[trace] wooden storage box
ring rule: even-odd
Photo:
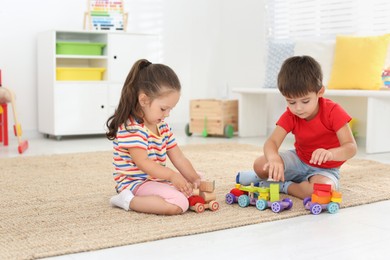
[[[211,135],[217,135],[221,136],[232,137],[234,133],[238,131],[238,100],[228,100],[206,99],[200,99],[196,100],[190,100],[190,121],[189,125],[186,130],[186,134],[190,135],[193,133],[199,133],[204,136]]]

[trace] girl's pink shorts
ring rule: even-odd
[[[153,195],[162,197],[166,202],[179,206],[183,211],[183,213],[187,211],[189,207],[189,202],[187,197],[183,193],[179,191],[173,186],[167,183],[158,182],[152,181],[148,181],[140,185],[134,192],[133,190],[134,195],[139,196],[149,196]]]

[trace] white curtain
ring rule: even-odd
[[[390,33],[390,1],[386,0],[266,0],[267,16],[268,38],[273,40],[292,39],[306,38],[325,39],[331,39],[338,35],[374,35]]]

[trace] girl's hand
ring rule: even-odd
[[[200,178],[196,180],[191,184],[193,184],[193,188],[196,189],[198,189],[200,185],[201,179]]]
[[[188,197],[190,197],[191,196],[193,191],[192,186],[180,173],[176,173],[171,175],[170,181],[173,185],[175,187],[181,192],[183,193]]]
[[[263,170],[266,171],[268,170],[268,177],[274,181],[285,181],[284,176],[284,166],[283,161],[279,161],[278,160],[274,161],[269,161],[266,163],[265,164]]]
[[[310,163],[313,164],[321,165],[323,163],[327,163],[325,162],[329,161],[333,160],[333,154],[331,151],[321,148],[319,148],[313,152],[311,158]]]

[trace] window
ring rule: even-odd
[[[304,38],[331,39],[340,34],[349,35],[376,35],[390,32],[390,20],[388,16],[390,12],[390,2],[386,0],[371,0],[369,1],[361,0],[267,0],[267,13],[268,35],[269,39],[276,40]]]

